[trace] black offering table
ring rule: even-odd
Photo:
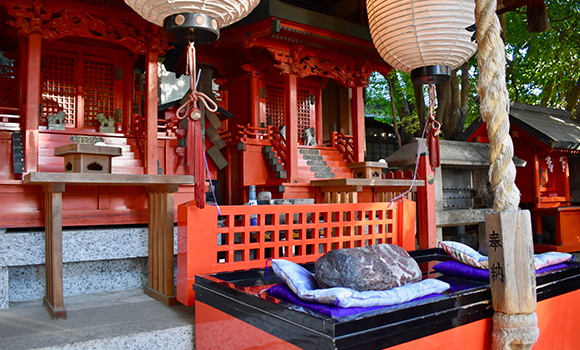
[[[450,284],[454,289],[442,295],[339,318],[329,317],[272,297],[265,291],[268,287],[281,281],[274,275],[272,268],[196,276],[194,288],[196,295],[196,345],[198,349],[299,349],[382,349],[394,346],[398,349],[437,348],[436,344],[443,343],[447,349],[456,348],[483,349],[491,346],[491,319],[492,314],[490,286],[483,282],[451,277],[433,273],[425,274],[424,278],[439,278]],[[570,266],[563,269],[542,274],[537,277],[537,289],[538,301],[556,297],[580,288],[580,267]],[[437,261],[448,260],[448,256],[438,256],[437,248],[409,253],[419,264]],[[311,271],[315,268],[312,263],[302,265]],[[566,303],[568,307],[579,306]]]

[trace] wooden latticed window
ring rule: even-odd
[[[99,132],[101,124],[97,121],[97,115],[102,112],[106,118],[115,117],[119,127],[124,128],[123,116],[124,100],[123,69],[126,58],[121,58],[127,54],[123,51],[108,48],[101,52],[98,46],[79,45],[74,43],[67,46],[71,51],[65,52],[50,48],[43,51],[41,73],[42,71],[43,92],[41,123],[45,124],[50,114],[56,114],[62,110],[66,115],[65,123],[67,127],[78,128],[83,128]],[[129,79],[133,78],[132,74],[128,74]]]
[[[11,56],[12,52],[5,55],[5,51],[0,50],[0,106],[5,107],[18,107],[17,92],[18,89],[16,75],[14,64],[14,60],[6,57],[7,56]]]
[[[76,58],[70,55],[66,55],[59,53],[45,53],[42,58],[43,91],[42,94],[42,121],[45,122],[50,114],[55,114],[60,111],[64,111],[67,116],[63,123],[74,125],[76,116],[76,73]]]
[[[297,89],[297,115],[298,119],[297,123],[298,133],[298,137],[302,138],[304,129],[311,127],[311,120],[313,125],[314,123],[313,119],[314,113],[314,96],[309,89]]]
[[[96,60],[85,59],[84,64],[84,87],[83,91],[84,103],[84,109],[83,120],[85,126],[98,126],[99,124],[96,118],[97,114],[102,113],[107,117],[114,116],[114,90],[115,68],[113,63]]]
[[[285,119],[285,106],[286,102],[285,89],[283,84],[271,83],[264,84],[265,98],[265,110],[261,109],[266,116],[267,120],[271,120],[271,125],[278,127],[284,126],[286,122]],[[308,128],[315,125],[315,100],[314,89],[302,87],[297,89],[297,114],[298,118],[297,123],[298,138],[302,139],[304,129]]]
[[[265,112],[267,119],[271,120],[271,125],[278,127],[285,125],[285,101],[284,86],[281,84],[267,83],[269,84],[265,84],[265,98],[266,102],[265,104],[266,108]]]

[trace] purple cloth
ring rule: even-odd
[[[445,261],[437,264],[432,268],[436,271],[446,275],[463,278],[471,279],[485,282],[489,282],[489,270],[481,269],[476,268],[462,263],[457,261],[449,260],[451,261]],[[545,267],[536,271],[536,274],[538,274],[563,268],[570,266],[565,263],[557,264]]]
[[[370,311],[393,306],[394,305],[386,306],[362,307],[355,307],[345,308],[337,306],[325,304],[305,302],[298,298],[285,283],[278,283],[267,290],[273,297],[301,306],[305,308],[334,318],[338,318],[346,316]],[[440,294],[432,294],[430,295],[418,298],[413,301],[429,298]]]

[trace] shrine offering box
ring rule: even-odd
[[[492,314],[491,293],[488,283],[430,273],[425,274],[423,278],[439,278],[454,287],[446,293],[402,304],[339,318],[333,318],[275,298],[266,293],[266,289],[280,281],[269,268],[209,275],[198,275],[195,280],[196,348],[201,349],[383,349],[491,349]],[[580,316],[570,316],[571,312],[565,312],[565,318],[557,310],[573,310],[572,315],[580,314],[580,268],[574,265],[568,267],[537,275],[537,290],[539,327],[542,335],[534,349],[550,349],[556,340],[572,342],[573,325],[580,321]],[[429,264],[449,257],[438,257],[436,248],[409,253],[423,267],[428,268]],[[313,272],[314,263],[302,265]],[[562,334],[570,330],[571,334]]]
[[[112,171],[112,157],[121,156],[122,154],[122,148],[118,147],[92,145],[88,144],[69,144],[55,148],[54,152],[55,156],[63,156],[65,164],[65,172],[86,173],[106,173],[110,174]]]

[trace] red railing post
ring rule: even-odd
[[[435,204],[435,175],[430,166],[428,155],[421,155],[419,162],[418,173],[418,178],[424,180],[426,185],[417,187],[417,193],[418,213],[419,219],[418,223],[419,243],[419,249],[425,249],[437,247],[436,207]]]
[[[212,262],[216,261],[216,253],[215,248],[217,244],[217,207],[208,205],[201,211],[194,202],[189,202],[178,206],[178,244],[177,267],[177,300],[186,305],[194,305],[195,295],[193,290],[193,286],[196,274],[211,272],[211,266]]]
[[[416,249],[416,241],[415,237],[416,231],[416,224],[415,226],[417,212],[416,203],[403,197],[402,201],[397,201],[397,211],[396,215],[398,215],[398,244],[407,251],[412,251]]]

